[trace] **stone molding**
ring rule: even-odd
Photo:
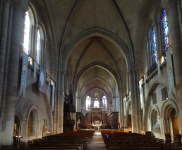
[[[59,58],[63,58],[62,63],[62,68],[65,69],[67,64],[67,60],[71,52],[75,45],[77,45],[80,41],[86,37],[89,37],[93,35],[93,34],[96,35],[105,37],[109,38],[118,44],[119,47],[123,50],[124,56],[125,57],[128,69],[132,68],[134,65],[135,60],[133,52],[129,49],[127,45],[124,41],[124,40],[120,38],[120,37],[116,35],[112,32],[104,28],[103,28],[96,26],[94,27],[92,27],[83,31],[77,35],[71,40],[70,41],[66,46],[63,53],[63,57],[59,56]],[[61,59],[60,60],[61,62]]]

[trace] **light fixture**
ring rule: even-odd
[[[54,83],[52,79],[50,80],[51,82],[52,87]]]
[[[163,55],[161,58],[161,64],[165,63],[164,62],[164,58],[165,59]]]
[[[31,57],[28,57],[28,61],[31,66],[33,65],[33,62]]]

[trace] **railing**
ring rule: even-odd
[[[34,65],[36,65],[36,71],[39,75],[40,71],[40,66],[38,63],[37,65],[37,61],[29,54],[28,55],[28,67],[29,67],[33,69],[34,67]],[[48,83],[48,77],[50,77],[50,82],[52,87],[53,83],[57,84],[56,83],[47,72],[46,74],[46,80]],[[20,51],[19,53],[20,61],[23,57],[23,48],[24,47],[20,46]],[[36,63],[36,64],[33,63],[36,62]]]
[[[148,79],[148,78],[152,73],[155,74],[154,72],[157,68],[159,64],[160,70],[164,65],[165,67],[166,61],[166,54],[164,53],[159,57],[158,62],[158,64],[154,63],[150,68],[144,75],[144,76],[142,76],[143,81],[144,81],[144,77],[145,75],[145,79],[149,80]]]

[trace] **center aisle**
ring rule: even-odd
[[[87,150],[108,150],[106,148],[103,140],[100,132],[95,131],[94,135],[91,141],[88,145],[88,146]]]

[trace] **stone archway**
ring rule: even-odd
[[[180,133],[179,120],[179,112],[178,107],[175,102],[176,101],[174,101],[170,99],[168,100],[163,104],[162,109],[162,116],[164,120],[163,123],[164,121],[164,134],[167,133],[171,134],[171,140],[174,141],[175,139],[174,137],[178,134]]]
[[[37,136],[37,132],[38,122],[38,116],[35,110],[32,110],[29,115],[28,119],[28,123],[27,134],[28,138],[33,138]]]

